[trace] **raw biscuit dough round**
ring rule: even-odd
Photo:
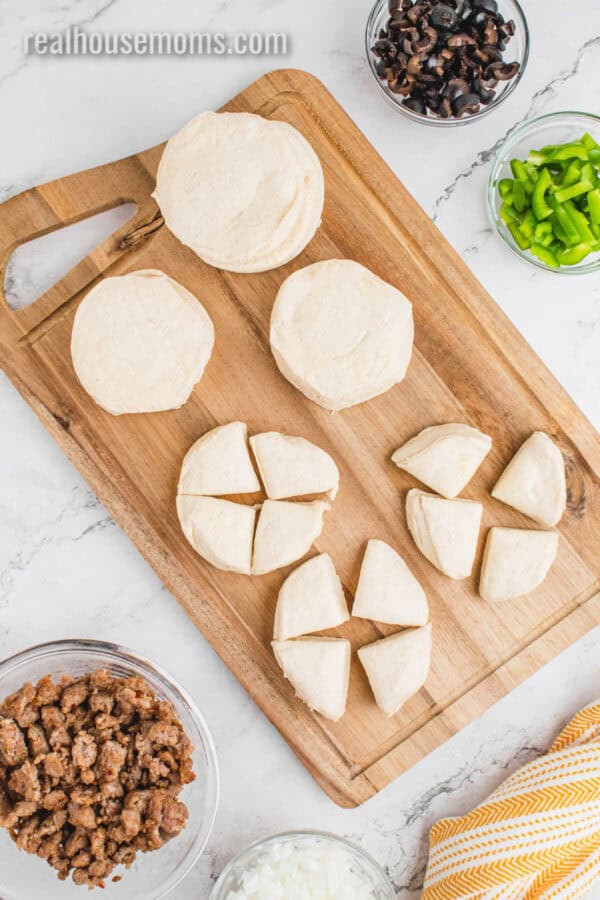
[[[169,229],[201,258],[211,265],[237,272],[260,272],[283,265],[299,253],[313,237],[321,221],[324,195],[323,172],[318,158],[307,140],[292,126],[247,113],[223,113],[205,112],[196,117],[168,142],[158,169],[155,196]]]
[[[283,375],[310,399],[329,410],[339,410],[368,400],[386,391],[404,378],[412,353],[414,330],[411,304],[401,292],[355,261],[344,259],[334,259],[316,263],[293,273],[281,286],[272,311],[270,334],[271,347],[278,366]]]
[[[214,329],[211,319],[199,300],[180,284],[159,270],[147,269],[101,280],[82,300],[75,315],[71,340],[71,353],[75,371],[82,385],[98,404],[111,414],[147,413],[179,408],[186,402],[203,373],[211,354],[214,342]]]

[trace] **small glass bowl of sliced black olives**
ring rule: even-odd
[[[368,19],[366,34],[366,51],[371,69],[383,93],[394,106],[413,120],[437,126],[468,124],[488,114],[510,95],[522,78],[529,56],[529,32],[523,11],[517,0],[377,0]]]

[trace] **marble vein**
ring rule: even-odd
[[[95,12],[85,17],[71,21],[66,21],[52,30],[57,30],[78,27],[82,28],[95,22],[102,16],[112,7],[113,7],[118,0],[106,0]],[[0,89],[3,88],[26,68],[33,59],[37,58],[34,56],[24,56],[18,63],[8,71],[0,76]],[[73,5],[61,6],[60,10],[68,13],[76,10],[76,3],[71,4]]]
[[[436,223],[441,206],[450,200],[459,184],[470,177],[477,169],[491,161],[504,142],[519,127],[538,112],[548,98],[555,95],[559,88],[577,75],[584,57],[589,51],[600,47],[600,34],[585,41],[578,51],[571,66],[562,70],[551,81],[535,92],[529,105],[523,116],[491,146],[479,152],[472,163],[455,177],[443,190],[433,204],[432,220]]]
[[[29,568],[36,559],[45,549],[57,547],[69,543],[76,543],[94,533],[117,525],[110,515],[104,514],[74,533],[61,534],[57,533],[62,525],[68,525],[82,513],[102,509],[100,502],[91,491],[75,488],[69,501],[50,522],[42,523],[36,530],[36,535],[32,537],[24,536],[20,548],[5,564],[0,572],[0,608],[7,606],[15,586],[15,577]],[[83,503],[80,497],[83,493]],[[5,513],[4,518],[9,518]]]

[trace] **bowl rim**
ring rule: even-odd
[[[600,127],[600,115],[579,110],[561,110],[540,115],[519,124],[508,132],[494,156],[488,180],[486,202],[488,218],[494,232],[511,254],[525,263],[552,274],[574,276],[594,273],[600,269],[600,251],[593,261],[583,265],[552,267],[548,266],[536,257],[519,249],[502,227],[497,215],[495,206],[497,181],[500,169],[506,164],[511,149],[527,135],[543,123],[568,117],[579,117],[585,120],[590,120]]]
[[[192,870],[206,847],[212,834],[220,801],[221,785],[220,772],[215,744],[206,720],[195,702],[183,686],[168,672],[159,665],[135,651],[117,643],[85,638],[70,638],[39,643],[13,654],[0,662],[0,686],[4,677],[28,661],[83,652],[92,654],[102,653],[121,662],[128,662],[143,670],[160,683],[166,685],[178,698],[194,720],[203,741],[202,749],[207,761],[207,795],[209,799],[207,806],[208,815],[203,820],[204,836],[200,831],[196,836],[182,863],[178,865],[168,880],[159,887],[159,892],[153,895],[153,900],[160,900],[172,892]]]
[[[381,885],[390,892],[390,900],[395,900],[396,892],[390,878],[373,856],[349,839],[331,832],[314,829],[302,829],[279,832],[253,841],[234,856],[226,865],[219,876],[211,892],[209,900],[226,900],[221,895],[225,882],[237,865],[256,851],[265,849],[273,844],[307,838],[315,838],[330,842],[344,847],[354,855],[368,864],[381,878]]]
[[[393,107],[407,118],[418,123],[441,128],[464,126],[479,121],[494,112],[514,91],[521,81],[527,67],[530,55],[531,36],[526,15],[519,0],[503,0],[514,7],[514,14],[520,21],[522,28],[524,44],[523,55],[519,71],[502,93],[490,103],[484,106],[476,113],[459,118],[451,118],[445,119],[431,115],[423,116],[404,106],[393,98],[387,90],[383,82],[378,76],[375,69],[374,56],[371,50],[372,34],[375,21],[383,7],[387,4],[387,0],[375,0],[368,17],[365,30],[365,50],[369,68],[379,89],[385,98]]]

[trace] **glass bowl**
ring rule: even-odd
[[[386,81],[379,78],[376,71],[376,59],[371,49],[378,37],[380,29],[384,28],[389,18],[388,0],[377,0],[371,11],[367,23],[365,37],[367,59],[375,81],[386,98],[398,111],[413,121],[434,126],[446,127],[466,125],[480,120],[491,113],[513,93],[522,78],[526,68],[529,56],[530,36],[525,14],[517,0],[498,0],[498,12],[504,16],[506,21],[513,19],[516,27],[515,34],[511,39],[505,52],[505,59],[509,62],[516,61],[520,63],[519,71],[511,81],[498,83],[496,96],[488,105],[482,105],[477,113],[464,115],[460,118],[443,118],[430,112],[425,116],[402,105],[403,97],[391,91]]]
[[[35,682],[47,673],[55,677],[65,674],[80,675],[103,668],[118,677],[139,676],[146,680],[158,697],[171,703],[185,731],[194,745],[193,760],[196,780],[183,789],[181,798],[188,806],[190,816],[184,831],[158,850],[139,854],[129,871],[122,866],[116,868],[113,875],[122,875],[122,881],[114,883],[108,878],[101,897],[125,900],[156,900],[163,897],[183,879],[197,861],[207,842],[213,827],[219,797],[219,781],[216,755],[213,742],[206,723],[193,701],[171,676],[150,662],[117,645],[89,640],[65,640],[35,646],[0,663],[0,701],[17,690],[27,681]],[[23,900],[27,897],[42,897],[46,900],[66,900],[88,896],[85,888],[74,884],[71,879],[59,882],[56,871],[44,861],[17,848],[4,829],[0,829],[0,897],[4,900]]]
[[[528,263],[546,271],[556,274],[575,275],[597,271],[600,267],[600,252],[594,253],[576,265],[557,268],[550,267],[526,250],[521,250],[514,241],[507,226],[499,217],[501,201],[497,187],[499,180],[513,177],[510,167],[510,160],[514,158],[526,159],[530,150],[537,149],[550,144],[564,143],[579,138],[587,131],[600,144],[600,116],[589,113],[566,111],[547,114],[527,122],[514,131],[507,139],[496,154],[489,177],[487,196],[488,215],[494,230],[513,254]]]
[[[370,888],[374,900],[396,900],[396,893],[390,880],[381,868],[369,854],[347,840],[330,833],[315,831],[300,831],[278,834],[255,842],[245,849],[226,866],[216,883],[210,896],[210,900],[228,900],[230,893],[240,888],[240,879],[246,868],[256,862],[264,852],[277,844],[289,844],[300,845],[313,842],[328,844],[347,851],[351,859],[352,870],[364,878],[365,888]]]

